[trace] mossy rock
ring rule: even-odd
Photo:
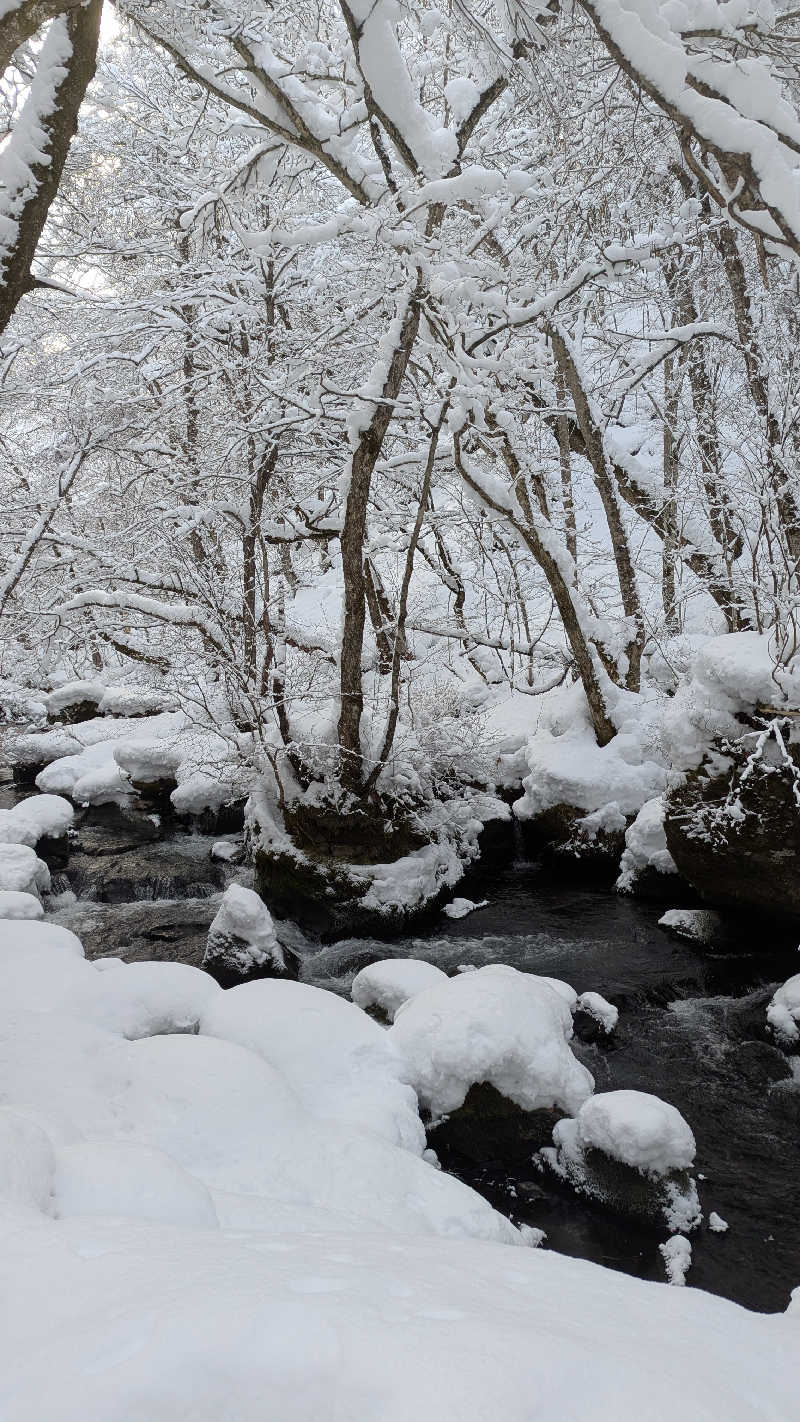
[[[577,1193],[602,1205],[617,1214],[659,1230],[672,1227],[670,1216],[675,1195],[689,1196],[693,1189],[692,1178],[687,1170],[676,1170],[662,1177],[648,1175],[593,1148],[586,1147],[578,1164],[564,1151],[546,1151],[540,1158],[541,1167],[566,1184]]]
[[[625,847],[625,828],[611,831],[601,830],[591,836],[581,822],[589,812],[566,804],[557,804],[530,819],[521,821],[523,845],[527,854],[532,858],[542,859],[551,869],[573,873],[577,862],[584,874],[612,883],[617,876],[620,859]]]
[[[665,829],[668,848],[679,871],[707,903],[752,911],[766,911],[771,917],[800,922],[800,809],[795,798],[795,780],[790,767],[757,760],[744,776],[748,751],[742,745],[725,756],[715,755],[698,770],[687,775],[683,784],[668,793],[665,809]]]
[[[554,1109],[527,1111],[503,1095],[491,1084],[483,1082],[471,1086],[461,1107],[431,1125],[428,1130],[428,1142],[447,1163],[469,1162],[474,1165],[517,1165],[528,1162],[551,1138],[554,1125],[565,1113]]]

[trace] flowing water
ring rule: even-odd
[[[785,1309],[791,1287],[800,1284],[800,1080],[793,1082],[788,1061],[766,1037],[763,1013],[773,987],[799,969],[794,939],[751,927],[708,949],[670,938],[656,924],[664,908],[565,881],[534,865],[517,863],[500,872],[484,873],[467,891],[490,904],[461,921],[443,918],[435,929],[391,943],[349,939],[318,950],[287,924],[292,947],[303,952],[303,979],[347,995],[355,971],[384,956],[423,957],[449,971],[496,962],[564,979],[580,991],[596,989],[620,1008],[619,1028],[610,1040],[576,1040],[575,1050],[595,1076],[597,1089],[634,1088],[652,1092],[677,1105],[694,1129],[702,1204],[728,1221],[728,1233],[710,1233],[705,1226],[693,1236],[691,1283],[766,1312]],[[163,958],[199,964],[221,891],[233,875],[247,883],[247,871],[211,862],[212,837],[133,822],[112,823],[90,815],[80,824],[66,863],[58,866],[50,917],[79,933],[90,957]],[[534,1168],[497,1159],[478,1167],[456,1160],[443,1161],[514,1219],[544,1228],[548,1247],[647,1278],[664,1279],[657,1243],[664,1237],[630,1224],[548,1182]]]

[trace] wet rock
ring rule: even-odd
[[[529,1162],[539,1149],[551,1139],[553,1127],[564,1113],[553,1109],[526,1111],[504,1096],[488,1083],[482,1082],[470,1087],[462,1106],[428,1127],[428,1141],[446,1165],[457,1164],[461,1161],[488,1166],[495,1164],[514,1166]]]
[[[135,901],[197,898],[212,895],[224,887],[224,872],[222,866],[211,861],[206,852],[195,852],[190,837],[186,837],[185,846],[174,841],[148,845],[122,853],[99,854],[76,852],[69,857],[67,872],[73,890],[79,898],[112,904],[120,904]],[[200,849],[205,850],[205,841],[201,841]]]
[[[766,1099],[768,1108],[786,1120],[800,1128],[800,1083],[790,1076],[790,1078],[774,1083],[770,1090]]]
[[[85,855],[97,856],[106,855],[118,855],[157,841],[161,838],[161,827],[150,815],[139,813],[132,809],[111,803],[89,807],[81,817],[77,827],[77,851]]]

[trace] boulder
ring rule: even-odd
[[[755,758],[749,738],[710,755],[699,769],[686,775],[684,782],[666,795],[664,825],[668,849],[678,870],[708,903],[766,914],[776,918],[800,923],[800,811],[796,797],[800,763],[797,747],[789,747],[789,760],[765,752]]]
[[[293,952],[278,942],[271,914],[257,893],[234,883],[224,893],[219,909],[209,929],[207,947],[202,966],[224,989],[263,978],[297,978],[299,974],[299,960]]]

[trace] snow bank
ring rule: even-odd
[[[0,809],[0,839],[7,843],[16,843],[34,847],[44,836],[56,838],[63,836],[74,822],[74,810],[69,801],[57,795],[41,794],[25,798],[11,809]]]
[[[132,1419],[257,1422],[315,1422],[336,1416],[349,1422],[487,1422],[562,1422],[566,1416],[600,1422],[676,1422],[786,1422],[795,1415],[797,1330],[792,1319],[757,1315],[696,1289],[672,1290],[542,1250],[509,1251],[470,1242],[404,1238],[369,1231],[357,1240],[335,1233],[268,1228],[234,1234],[84,1218],[18,1226],[0,1261],[0,1287],[12,1303],[0,1340],[5,1422],[128,1422]]]
[[[625,833],[625,847],[620,864],[620,873],[616,886],[619,891],[628,892],[634,888],[637,880],[647,868],[661,874],[672,874],[677,872],[676,866],[667,846],[664,824],[664,799],[658,795],[644,804]]]
[[[796,974],[776,990],[767,1008],[767,1021],[779,1043],[783,1046],[794,1047],[800,1040],[800,974]]]
[[[364,1129],[420,1156],[425,1147],[425,1135],[418,1115],[416,1096],[408,1083],[405,1063],[385,1032],[359,1008],[322,989],[289,981],[266,979],[236,987],[216,998],[200,1019],[201,1032],[245,1045],[278,1070],[310,1112],[325,1119]]]
[[[392,1022],[397,1012],[404,1003],[424,990],[447,980],[447,976],[442,970],[427,962],[415,959],[385,959],[369,965],[357,973],[351,987],[351,998],[360,1009],[377,1008]]]
[[[388,1035],[408,1062],[411,1080],[423,1105],[435,1116],[460,1108],[472,1084],[486,1082],[525,1110],[555,1107],[574,1113],[593,1089],[593,1078],[571,1052],[572,1020],[569,1004],[547,982],[509,967],[492,965],[452,978],[417,995],[400,1008]]]

